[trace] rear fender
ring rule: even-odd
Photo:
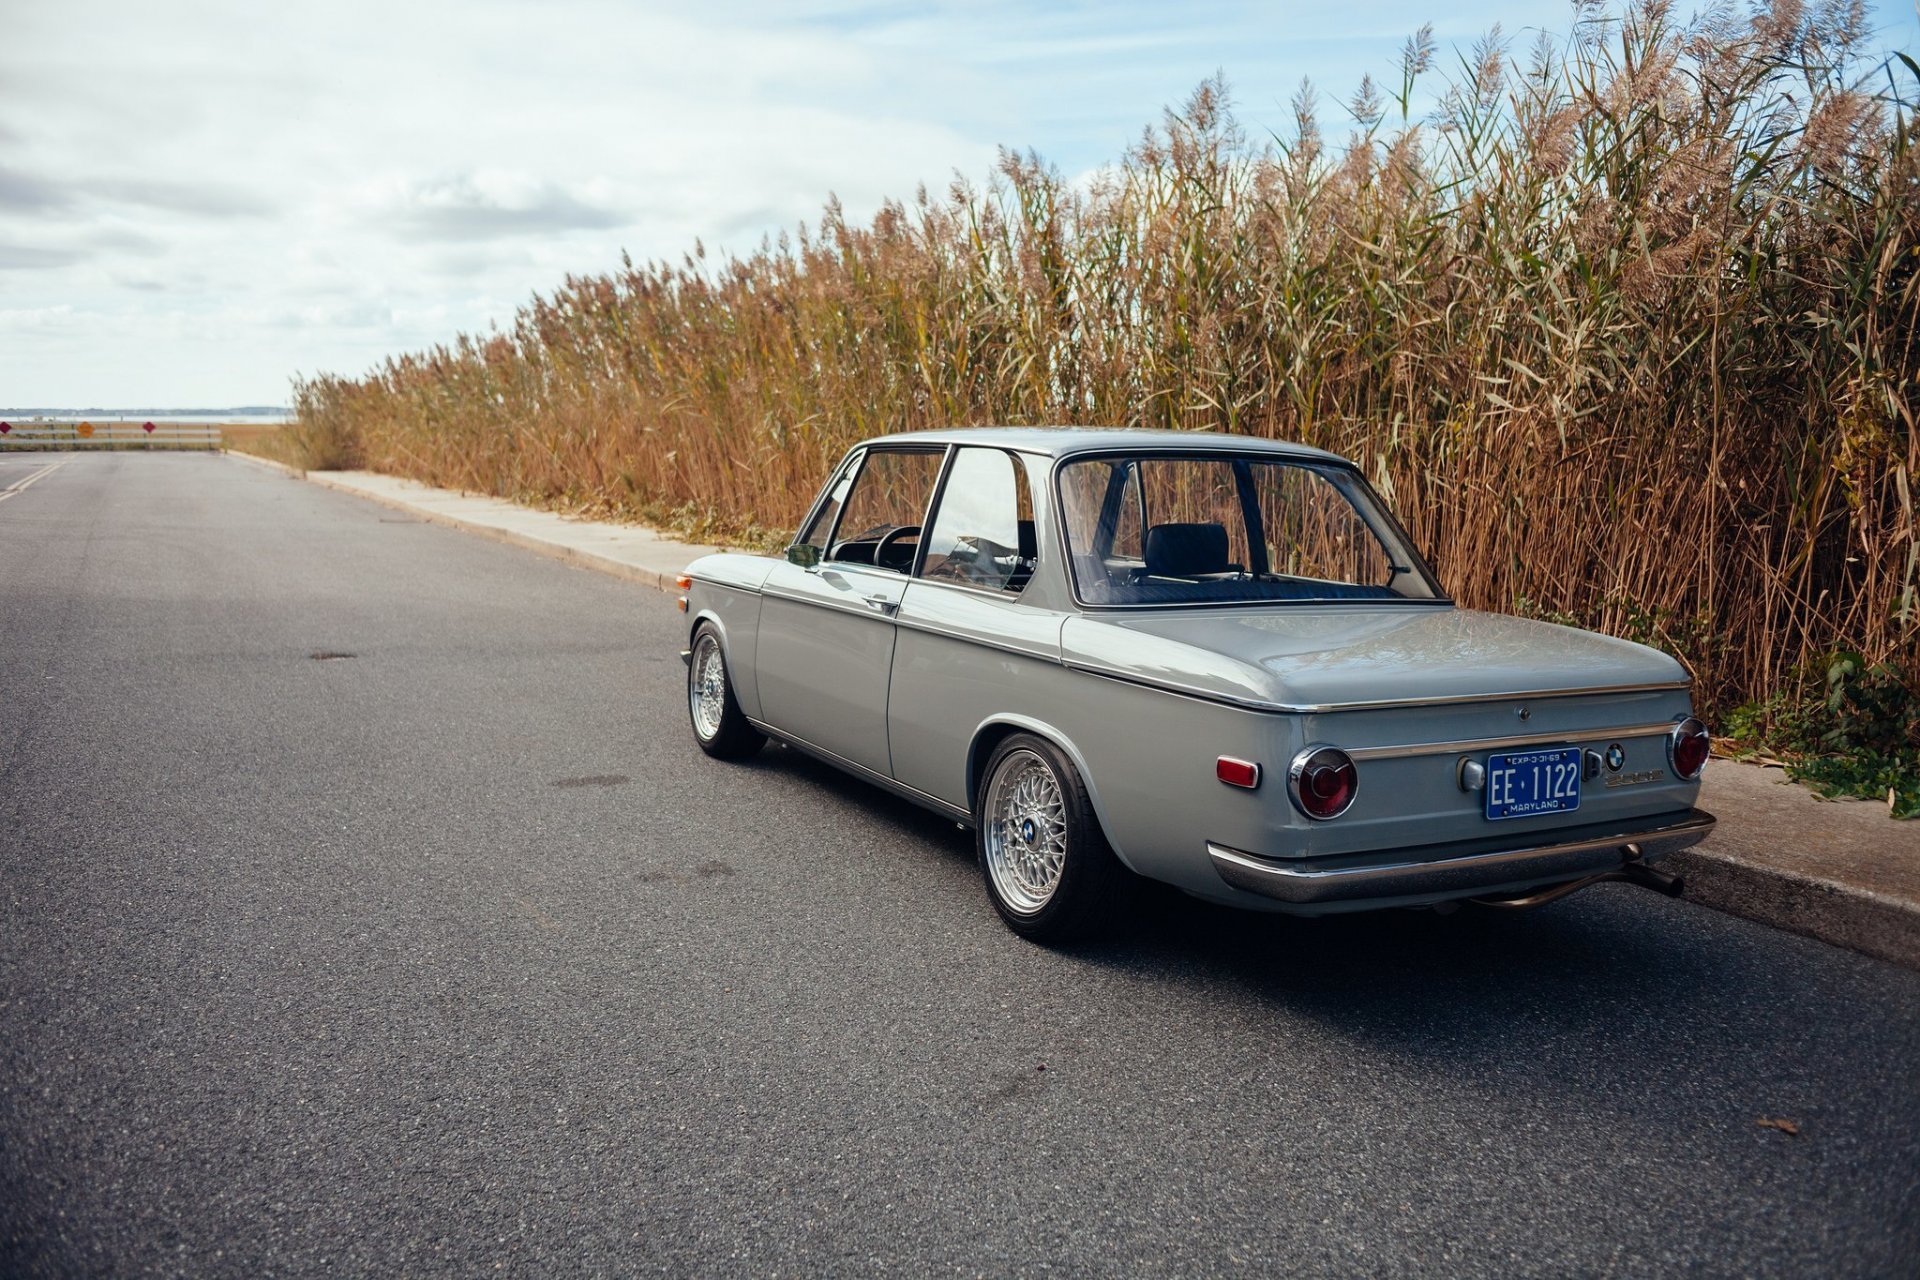
[[[976,727],[970,739],[966,771],[968,807],[974,809],[981,777],[992,751],[1000,741],[1013,732],[1026,732],[1045,739],[1066,754],[1087,791],[1103,833],[1118,858],[1130,870],[1135,870],[1116,834],[1115,828],[1102,801],[1098,785],[1083,754],[1066,734],[1053,725],[1028,716],[1009,713],[993,715]]]

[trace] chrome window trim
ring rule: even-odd
[[[856,447],[861,451],[858,469],[854,474],[848,492],[848,502],[843,502],[828,531],[819,566],[836,565],[876,571],[907,579],[913,578],[923,556],[924,542],[917,542],[913,561],[906,572],[875,564],[834,560],[826,556],[834,543],[849,502],[856,491],[868,463],[875,453],[905,453],[940,454],[940,460],[934,484],[922,512],[921,531],[924,536],[928,520],[942,488],[956,445],[889,446],[869,444]],[[831,491],[831,481],[816,498],[816,508]]]
[[[1183,451],[1177,448],[1120,448],[1091,446],[1055,454],[1050,473],[1050,497],[1054,512],[1054,525],[1070,595],[1076,607],[1085,612],[1122,612],[1144,610],[1237,609],[1273,607],[1399,607],[1409,605],[1451,607],[1455,605],[1424,556],[1368,482],[1358,466],[1346,460],[1332,460],[1254,450],[1210,449]],[[1237,457],[1255,457],[1270,464],[1298,466],[1308,470],[1346,471],[1374,503],[1413,559],[1415,568],[1435,593],[1433,597],[1349,598],[1286,600],[1205,601],[1130,604],[1090,603],[1080,595],[1061,487],[1063,469],[1072,463],[1107,458],[1155,459],[1186,458],[1210,461],[1231,460]],[[1354,514],[1373,528],[1357,506]]]
[[[1005,589],[986,588],[953,580],[916,577],[913,582],[929,587],[960,591],[996,601],[1003,604],[1021,604],[1024,591],[1016,592]]]
[[[811,527],[836,484],[864,459],[865,445],[856,445],[848,450],[824,483],[798,526],[789,546],[799,545],[805,534]],[[830,546],[832,529],[826,531],[826,543]],[[824,557],[825,548],[824,544],[821,549]],[[837,525],[838,516],[836,512],[835,521]]]

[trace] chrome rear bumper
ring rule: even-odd
[[[1546,834],[1552,839],[1515,846],[1494,838],[1444,845],[1307,859],[1265,858],[1211,842],[1206,847],[1215,870],[1228,885],[1278,901],[1285,908],[1311,913],[1367,909],[1374,906],[1419,905],[1456,898],[1500,893],[1617,870],[1631,860],[1651,861],[1698,843],[1715,827],[1715,817],[1697,809],[1650,825],[1572,828]]]

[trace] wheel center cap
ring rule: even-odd
[[[1030,844],[1035,840],[1037,832],[1036,824],[1030,816],[1022,821],[1020,829],[1022,840]]]

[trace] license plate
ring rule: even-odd
[[[1499,820],[1578,810],[1583,756],[1579,748],[1556,749],[1493,755],[1487,759],[1485,782],[1485,819]]]

